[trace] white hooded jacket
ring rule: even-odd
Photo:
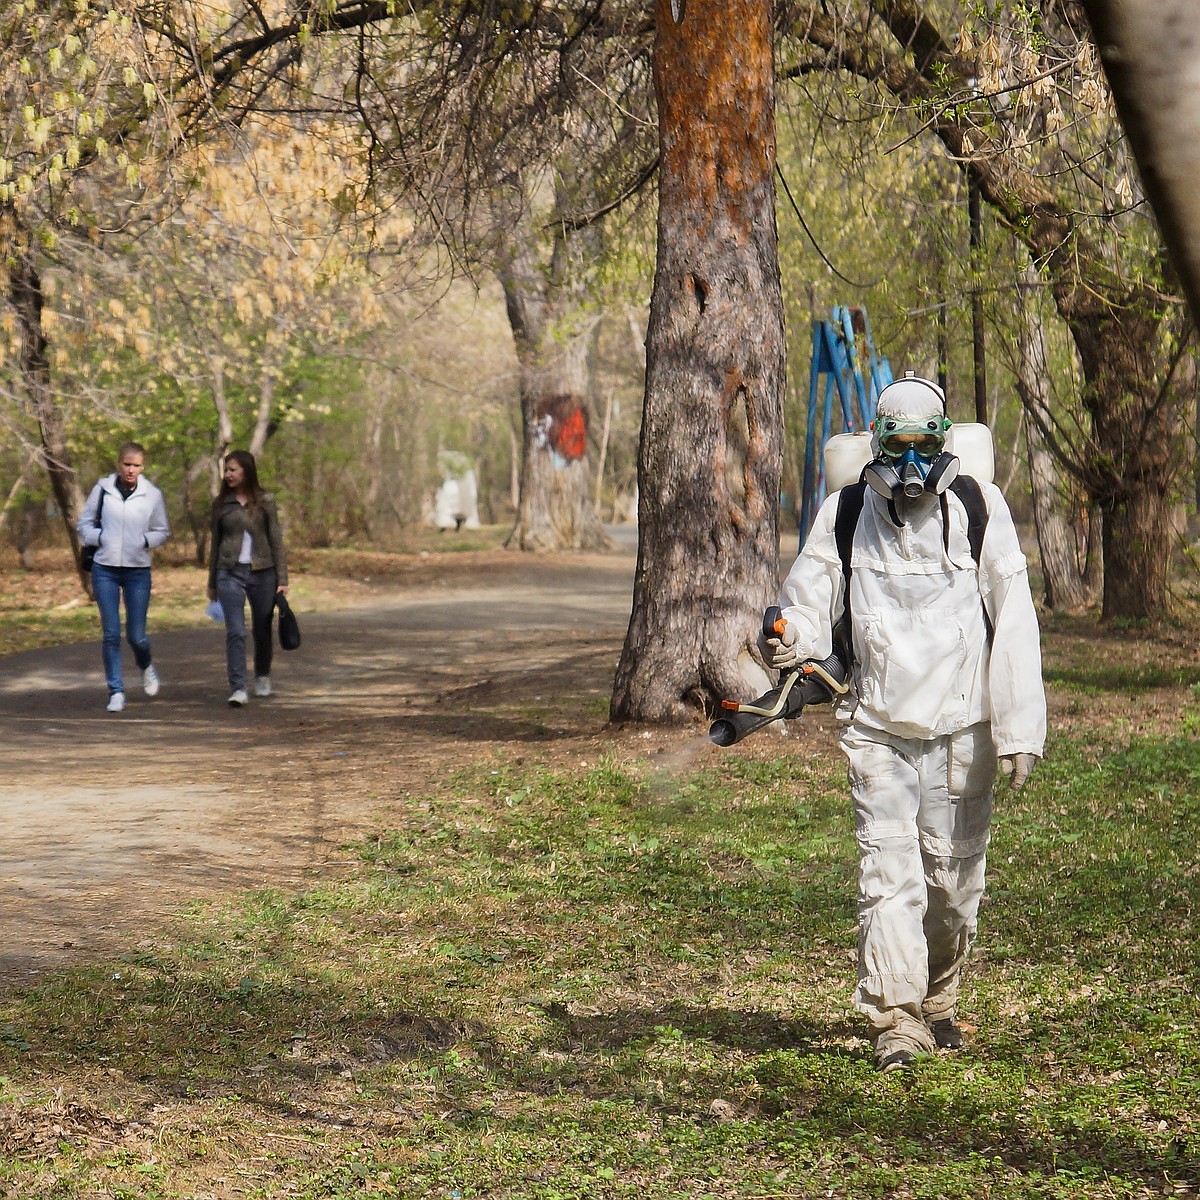
[[[94,562],[111,567],[151,567],[151,551],[169,539],[170,531],[162,492],[143,476],[139,477],[134,490],[126,500],[117,489],[115,473],[100,479],[92,490],[76,527],[81,543],[98,547]],[[95,521],[99,509],[101,522],[98,528]],[[102,510],[100,496],[104,497]]]
[[[857,697],[854,720],[900,737],[923,739],[949,734],[982,721],[990,721],[997,755],[1043,752],[1046,722],[1038,627],[1022,552],[1011,516],[999,488],[984,482],[981,487],[989,518],[977,568],[969,547],[967,510],[951,491],[944,494],[950,526],[947,553],[940,498],[930,494],[906,505],[906,523],[897,529],[890,519],[887,501],[868,488],[852,544],[850,597]],[[832,630],[843,611],[844,578],[834,532],[838,493],[822,505],[806,543],[783,585],[782,614],[794,631],[800,659],[827,657],[832,651]],[[982,613],[985,604],[994,630],[990,646]]]

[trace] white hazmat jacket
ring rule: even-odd
[[[1046,719],[1038,627],[1023,555],[1010,513],[999,489],[988,482],[980,484],[989,517],[977,567],[969,548],[967,511],[952,491],[944,494],[949,521],[948,551],[944,536],[941,498],[929,495],[905,504],[906,523],[898,529],[890,520],[888,502],[868,487],[852,544],[850,597],[857,703],[851,714],[856,722],[905,738],[927,739],[950,734],[979,722],[990,721],[996,754],[1043,753]],[[844,580],[834,532],[838,492],[823,503],[803,549],[782,585],[781,612],[795,633],[799,659],[823,659],[832,652],[832,631],[843,610]],[[993,637],[989,646],[982,606],[992,621]]]

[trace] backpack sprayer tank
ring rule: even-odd
[[[829,495],[858,480],[864,467],[871,461],[871,433],[866,430],[833,435],[826,443],[823,452],[825,489]],[[945,451],[961,459],[961,474],[974,477],[979,483],[992,482],[994,478],[994,446],[990,429],[983,423],[954,423],[946,433]]]

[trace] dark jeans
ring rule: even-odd
[[[231,571],[217,570],[216,586],[225,621],[228,680],[231,690],[246,689],[246,643],[245,602],[249,600],[254,653],[254,671],[256,676],[269,676],[273,652],[273,620],[276,589],[276,573],[274,567],[253,572],[247,564],[240,564]]]
[[[110,694],[124,691],[122,671],[120,637],[120,600],[123,592],[126,612],[126,637],[141,671],[151,664],[151,647],[146,632],[146,623],[151,591],[151,569],[147,567],[111,567],[97,562],[93,564],[92,574],[93,592],[99,609],[102,625],[102,651],[107,684]]]

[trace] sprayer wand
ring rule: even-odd
[[[809,660],[788,673],[778,686],[751,703],[723,700],[720,705],[727,713],[713,722],[709,732],[710,739],[718,745],[729,746],[776,719],[796,719],[807,705],[830,702],[849,690],[848,669],[835,652],[824,660]],[[764,613],[763,632],[766,637],[781,636],[786,625],[778,606],[772,606]]]

